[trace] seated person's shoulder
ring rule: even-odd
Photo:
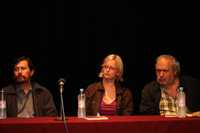
[[[90,84],[86,87],[85,91],[86,95],[89,95],[87,96],[94,94],[97,90],[102,88],[101,82],[95,82]]]
[[[145,84],[143,89],[144,91],[153,90],[158,90],[159,88],[159,84],[155,81],[150,81],[152,82],[147,82],[149,83]]]
[[[128,97],[132,97],[132,90],[131,90],[128,88],[123,88],[122,91],[123,95]]]
[[[47,88],[40,84],[36,82],[33,82],[32,84],[32,88],[37,92],[46,93],[51,94],[49,90]]]
[[[90,84],[89,84],[86,89],[95,88],[100,87],[101,83],[99,82],[95,82]]]
[[[6,93],[15,93],[15,87],[14,86],[10,84],[11,85],[6,86],[2,88]]]

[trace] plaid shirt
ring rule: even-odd
[[[161,89],[161,93],[160,106],[159,104],[160,108],[160,115],[176,115],[176,109],[177,111],[176,102],[176,98],[174,98],[168,95],[164,90],[164,88]]]

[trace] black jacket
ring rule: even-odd
[[[104,94],[104,89],[101,81],[96,83],[92,83],[94,84],[89,85],[85,92],[86,96],[86,111],[87,115],[97,115],[97,112],[99,112],[99,108],[100,106],[101,100]],[[130,90],[126,88],[121,87],[119,84],[116,84],[117,106],[117,114],[115,115],[131,115],[133,112],[133,103],[132,94]]]
[[[57,116],[57,111],[54,103],[53,98],[50,92],[44,87],[35,82],[32,82],[32,90],[33,102],[34,112],[35,112],[34,116]],[[4,87],[6,99],[6,103],[7,117],[17,117],[17,98],[15,85],[11,84],[10,86]]]
[[[155,81],[153,81],[146,85],[142,91],[141,101],[140,108],[140,112],[143,114],[160,114],[159,105],[161,97],[161,90],[159,84]],[[186,105],[190,112],[200,111],[200,81],[197,79],[190,77],[181,77],[180,80],[180,86],[182,86],[183,87],[186,94]]]

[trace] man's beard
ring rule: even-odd
[[[15,77],[15,82],[18,84],[26,83],[28,80],[23,76],[17,76],[19,77]]]

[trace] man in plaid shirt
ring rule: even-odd
[[[176,115],[176,100],[178,92],[179,87],[183,87],[186,94],[186,104],[188,111],[192,112],[199,111],[200,109],[200,83],[198,79],[195,79],[191,77],[181,77],[180,74],[180,64],[175,57],[174,57],[170,55],[160,55],[156,60],[155,68],[156,72],[156,81],[153,81],[147,84],[142,91],[140,110],[142,114],[150,114],[171,115]]]

